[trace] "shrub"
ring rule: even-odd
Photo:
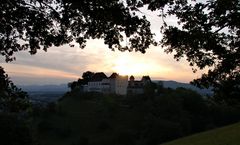
[[[32,131],[30,127],[25,120],[19,118],[17,115],[13,114],[5,114],[1,113],[0,116],[0,144],[3,145],[33,145],[33,140]]]

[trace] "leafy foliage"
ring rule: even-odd
[[[94,72],[88,71],[87,71],[83,73],[82,76],[84,83],[87,84],[92,78],[94,74]]]
[[[163,20],[163,24],[162,29],[163,37],[160,43],[167,53],[173,53],[176,60],[186,57],[192,67],[194,72],[200,69],[209,68],[208,74],[203,74],[201,78],[195,79],[192,83],[200,87],[214,87],[215,91],[220,90],[224,86],[224,82],[230,81],[234,89],[224,93],[228,96],[239,87],[240,61],[240,42],[239,38],[240,32],[240,5],[239,0],[211,0],[207,1],[167,0],[156,1],[142,0],[128,0],[124,1],[114,0],[83,0],[79,1],[69,0],[7,0],[0,3],[0,11],[0,54],[5,57],[7,62],[14,59],[14,53],[23,50],[28,50],[31,54],[35,54],[39,49],[47,50],[50,46],[59,46],[65,44],[74,45],[70,42],[77,42],[81,49],[85,47],[87,39],[104,39],[104,43],[108,45],[111,50],[117,49],[121,51],[139,51],[144,53],[151,44],[156,44],[153,38],[153,34],[150,29],[150,23],[145,16],[140,17],[137,14],[145,4],[150,11],[158,11]],[[178,20],[179,27],[168,25],[163,19],[168,16],[175,16]],[[214,94],[219,97],[219,93]]]
[[[0,3],[1,12],[0,13],[1,17],[0,24],[0,41],[1,47],[0,51],[1,55],[6,57],[6,61],[10,61],[14,59],[12,56],[15,52],[28,49],[31,54],[35,54],[41,48],[46,51],[50,46],[58,46],[75,41],[79,44],[80,48],[85,48],[86,39],[104,39],[105,44],[107,44],[110,49],[128,50],[130,51],[134,50],[139,51],[144,53],[147,48],[153,43],[152,35],[150,28],[150,24],[145,17],[141,17],[141,18],[131,11],[124,3],[117,0],[96,0],[98,1],[88,0],[77,1],[69,0],[56,0],[52,1],[48,0],[7,0]],[[121,42],[125,42],[129,45],[124,46]]]
[[[13,112],[17,113],[19,112],[26,111],[30,106],[27,93],[16,87],[13,83],[8,77],[2,67],[0,67],[0,105],[0,111],[7,112]]]
[[[221,82],[230,78],[238,84],[237,76],[239,75],[240,53],[239,45],[240,43],[239,39],[240,33],[240,23],[237,21],[240,17],[239,8],[240,10],[240,4],[238,0],[234,0],[226,1],[219,0],[217,1],[209,1],[206,3],[197,3],[193,6],[189,4],[183,7],[177,9],[176,8],[174,12],[179,19],[179,23],[182,24],[182,28],[168,27],[165,32],[165,36],[163,40],[163,44],[170,46],[166,51],[170,52],[174,50],[177,52],[175,56],[178,59],[184,55],[186,55],[188,60],[192,66],[196,65],[201,69],[207,66],[213,68],[208,70],[208,75],[204,74],[201,79],[194,80],[194,83],[198,85],[207,87],[211,85],[217,87]],[[183,38],[181,40],[178,38]]]
[[[239,93],[239,87],[240,83],[239,79],[240,69],[240,26],[240,5],[239,0],[220,0],[198,1],[176,0],[154,1],[144,1],[128,0],[128,2],[131,6],[136,8],[147,4],[149,10],[155,11],[156,10],[160,10],[160,15],[164,18],[168,16],[175,16],[179,25],[175,26],[168,25],[164,22],[162,29],[163,34],[163,38],[161,41],[161,45],[165,48],[165,52],[170,53],[174,53],[174,59],[178,60],[185,56],[192,67],[194,72],[196,72],[198,68],[201,69],[207,68],[209,69],[207,74],[203,74],[201,78],[195,79],[192,83],[200,87],[209,87],[211,86],[215,88],[216,96],[220,97],[218,91],[224,92],[226,98],[227,97],[232,98],[234,93],[237,98],[236,89]],[[229,80],[230,87],[224,88]]]
[[[21,119],[16,115],[14,114],[0,113],[0,133],[1,145],[33,145],[34,143],[34,141],[32,131],[25,119]]]
[[[82,75],[82,79],[80,78],[76,81],[75,81],[68,83],[68,87],[72,89],[70,90],[73,90],[77,88],[82,89],[83,89],[83,85],[87,85],[88,83],[92,78],[94,74],[94,72],[88,71],[84,72]]]
[[[132,95],[124,97],[115,95],[105,95],[97,93],[76,93],[74,90],[65,95],[65,97],[57,103],[57,108],[60,108],[64,115],[60,115],[58,109],[54,112],[48,112],[51,114],[46,118],[39,118],[43,120],[39,125],[39,135],[42,136],[42,143],[47,145],[53,143],[60,144],[70,144],[70,141],[77,144],[79,141],[79,137],[83,136],[87,138],[89,144],[103,144],[110,145],[114,144],[123,145],[133,144],[152,145],[159,144],[181,137],[186,136],[198,132],[233,123],[240,120],[239,108],[234,107],[221,104],[222,105],[214,103],[191,90],[182,88],[172,89],[161,88],[162,92],[161,94],[150,95],[146,94],[140,95]],[[70,130],[71,133],[67,132],[68,136],[63,137],[58,132]],[[56,138],[50,138],[48,137],[56,134]]]

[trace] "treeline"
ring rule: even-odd
[[[240,120],[240,109],[237,107],[232,107],[228,105],[216,103],[210,96],[210,98],[204,97],[191,90],[182,88],[173,89],[158,87],[158,91],[149,95],[149,89],[146,89],[145,94],[139,95],[117,96],[113,94],[106,95],[95,93],[84,93],[76,89],[64,96],[55,107],[50,106],[49,115],[54,114],[61,118],[61,116],[65,119],[71,115],[66,112],[88,112],[87,116],[71,116],[73,118],[81,118],[79,123],[83,126],[86,126],[85,130],[76,129],[78,125],[77,123],[76,126],[67,125],[67,128],[63,128],[61,125],[52,127],[51,117],[48,117],[42,120],[38,126],[40,133],[52,132],[53,131],[57,134],[59,134],[59,138],[62,139],[64,134],[66,138],[79,134],[80,138],[72,141],[72,144],[82,144],[78,142],[94,145],[100,144],[113,145],[111,144],[123,145],[155,145],[198,132],[204,131],[218,127],[236,122]],[[90,112],[88,107],[80,107],[79,110],[70,110],[65,108],[60,104],[68,102],[67,105],[75,106],[74,109],[78,106],[76,102],[82,102],[82,105],[90,106],[94,109]],[[104,141],[102,137],[108,135]],[[93,121],[87,119],[91,117]],[[44,112],[45,116],[48,112]]]
[[[144,144],[149,145],[157,144],[175,139],[181,137],[195,133],[211,129],[229,124],[236,122],[240,120],[240,112],[239,108],[229,106],[225,104],[218,104],[213,101],[211,97],[209,98],[204,97],[191,90],[186,89],[182,88],[177,88],[176,90],[168,89],[162,89],[162,94],[151,96],[146,95],[131,96],[126,99],[126,102],[135,113],[133,115],[140,119],[136,123],[136,128],[141,128],[140,139]]]
[[[31,145],[35,144],[35,141],[33,135],[33,131],[31,125],[31,112],[32,106],[29,100],[29,98],[26,92],[22,91],[20,88],[16,87],[5,72],[3,68],[0,65],[0,144],[3,145]]]

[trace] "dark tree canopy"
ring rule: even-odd
[[[198,69],[209,68],[208,74],[203,74],[201,78],[195,79],[192,83],[200,87],[206,87],[213,86],[217,96],[224,94],[225,97],[231,98],[234,96],[238,98],[240,96],[235,93],[240,91],[240,38],[240,0],[218,0],[198,1],[176,0],[154,1],[142,0],[141,2],[134,0],[129,0],[129,4],[136,8],[139,7],[139,3],[146,4],[148,5],[148,9],[153,11],[160,10],[160,16],[164,18],[164,17],[173,15],[177,17],[179,26],[178,27],[169,25],[165,23],[162,27],[163,37],[160,43],[165,48],[165,52],[170,53],[174,53],[174,58],[178,60],[185,57],[192,67],[195,73]]]
[[[95,73],[90,71],[87,71],[83,73],[82,76],[83,79],[85,84],[86,84],[91,80]]]
[[[50,47],[77,42],[81,48],[84,48],[87,39],[104,39],[104,43],[108,45],[110,49],[118,49],[122,51],[126,50],[130,51],[134,50],[144,53],[149,46],[155,43],[150,27],[150,22],[144,17],[136,15],[140,8],[146,5],[149,10],[154,11],[158,11],[164,22],[161,30],[163,34],[163,38],[159,44],[162,45],[167,53],[173,53],[176,60],[186,57],[192,67],[194,72],[198,69],[209,68],[208,74],[202,74],[202,77],[193,81],[194,84],[200,87],[207,87],[212,86],[218,88],[224,84],[222,82],[230,80],[235,83],[234,88],[239,88],[239,83],[238,79],[240,74],[240,37],[240,4],[239,0],[210,0],[206,1],[170,0],[158,0],[154,1],[146,0],[127,0],[123,1],[117,0],[83,0],[79,1],[71,0],[5,0],[0,3],[0,53],[9,61],[13,60],[15,51],[28,50],[31,54],[35,54],[39,48],[46,50]],[[179,27],[169,25],[165,23],[164,18],[173,14],[178,20]]]
[[[205,3],[196,3],[195,5],[187,4],[183,6],[175,8],[169,11],[169,14],[173,14],[177,16],[179,20],[178,22],[183,26],[179,27],[174,27],[170,26],[165,28],[164,33],[164,37],[162,41],[162,45],[168,46],[165,52],[171,52],[175,51],[177,53],[173,56],[177,59],[179,59],[184,56],[187,56],[187,60],[189,61],[191,66],[196,66],[201,69],[207,67],[211,67],[207,75],[203,75],[202,80],[196,80],[195,83],[199,85],[199,81],[202,86],[209,86],[209,82],[214,82],[218,83],[220,80],[224,80],[231,76],[235,77],[239,75],[240,67],[240,38],[239,40],[240,32],[240,4],[238,0],[216,0],[214,1],[209,1]]]
[[[1,55],[6,57],[6,61],[10,61],[14,59],[13,55],[16,51],[27,50],[32,54],[36,54],[37,50],[42,48],[46,51],[50,46],[58,46],[75,41],[79,44],[81,48],[84,48],[87,39],[98,39],[102,38],[107,45],[112,49],[118,49],[122,51],[127,50],[131,51],[134,50],[143,52],[153,43],[152,34],[150,28],[150,24],[145,17],[139,17],[128,8],[128,7],[118,0],[83,0],[79,1],[69,0],[8,0],[0,2],[0,51]]]
[[[70,90],[74,90],[76,88],[81,88],[85,85],[87,85],[90,80],[91,80],[95,73],[90,71],[87,71],[82,74],[82,79],[80,78],[76,81],[75,81],[68,83],[68,87],[72,89]]]
[[[162,45],[167,46],[166,52],[176,52],[174,56],[177,60],[184,56],[186,56],[191,66],[202,69],[206,67],[210,68],[207,74],[203,74],[201,78],[193,81],[194,84],[200,87],[207,87],[211,86],[215,87],[214,91],[225,95],[225,97],[234,98],[239,98],[239,93],[237,96],[236,92],[240,92],[240,83],[239,79],[240,75],[240,14],[240,4],[239,0],[210,0],[205,3],[201,2],[197,2],[194,4],[185,4],[181,6],[176,6],[169,10],[168,14],[176,16],[181,27],[177,27],[169,26],[164,29],[164,36],[162,40]]]
[[[30,102],[29,102],[27,93],[16,87],[13,83],[9,78],[7,74],[5,74],[5,72],[1,66],[0,69],[0,112],[7,112],[16,113],[24,111],[28,111],[26,110],[29,109],[30,105]]]

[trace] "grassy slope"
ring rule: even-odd
[[[163,144],[161,145],[239,145],[240,143],[240,123],[236,123],[238,124],[235,124],[221,128],[216,129],[209,131],[197,134],[187,137],[186,137]]]

